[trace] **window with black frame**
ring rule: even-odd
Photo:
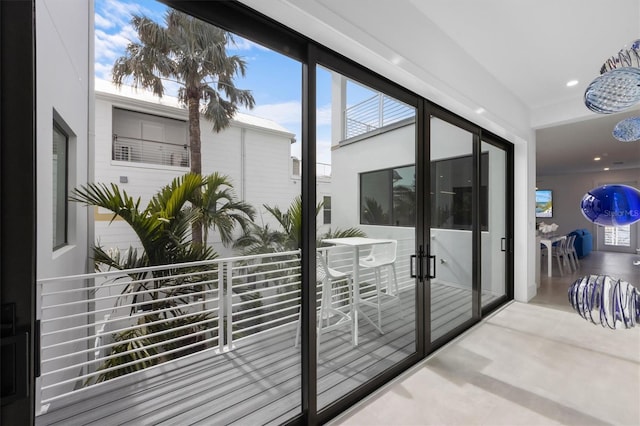
[[[360,223],[370,225],[411,226],[415,226],[415,165],[379,170],[360,174]]]
[[[323,207],[323,224],[331,224],[331,197],[329,196],[324,196],[322,205]]]
[[[56,249],[65,246],[68,241],[67,236],[68,222],[68,205],[67,201],[68,195],[68,164],[69,138],[67,134],[58,123],[54,119],[53,124],[53,168],[52,184],[53,192],[53,218],[52,222],[53,226],[53,248]]]
[[[463,230],[471,230],[473,214],[472,205],[473,159],[471,155],[439,160],[431,162],[431,224],[432,228]],[[488,154],[482,153],[481,159],[480,205],[481,223],[481,231],[488,231],[488,165],[489,161]]]

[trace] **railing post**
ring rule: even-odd
[[[226,323],[227,339],[226,343],[229,351],[233,349],[233,338],[232,331],[233,333],[232,322],[233,311],[232,302],[232,288],[233,274],[232,261],[227,262],[227,284],[225,302],[227,303],[226,308]]]
[[[378,128],[382,128],[384,121],[384,95],[381,93],[379,93],[378,98]]]
[[[219,262],[218,265],[218,310],[218,337],[219,341],[218,348],[219,352],[222,353],[224,349],[225,341],[224,330],[225,314],[225,310],[224,281],[224,262]]]
[[[344,109],[342,112],[342,122],[344,123],[343,130],[343,136],[342,134],[343,139],[347,139],[348,137],[349,132],[348,129],[349,126],[347,109]]]

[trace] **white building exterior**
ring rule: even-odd
[[[160,99],[148,93],[126,87],[117,89],[108,82],[96,81],[96,131],[95,182],[118,185],[130,195],[141,198],[143,207],[155,193],[174,178],[189,172],[186,145],[188,141],[186,109],[179,105],[176,98],[164,97]],[[202,175],[216,172],[229,176],[238,198],[252,205],[256,210],[256,224],[267,224],[277,230],[277,224],[264,207],[264,204],[286,210],[301,190],[299,169],[291,155],[291,145],[295,140],[295,135],[273,121],[238,112],[229,127],[219,133],[214,133],[211,122],[201,119],[202,155]],[[117,248],[122,251],[132,247],[140,247],[136,236],[126,223],[117,219],[111,222],[112,213],[95,209],[96,242],[105,248]],[[209,233],[209,241],[220,256],[233,255],[231,248],[224,247],[215,231]],[[318,199],[330,194],[328,178],[319,178]],[[143,154],[140,148],[141,144],[148,144]]]
[[[37,95],[37,160],[37,279],[82,274],[89,270],[89,246],[91,227],[86,208],[76,203],[67,203],[67,196],[71,188],[90,180],[90,159],[92,155],[93,109],[93,2],[77,2],[61,8],[56,0],[37,0],[35,10],[38,29],[36,33]],[[62,352],[55,344],[62,339],[80,339],[87,334],[82,328],[84,320],[72,318],[72,314],[86,310],[86,304],[72,304],[79,301],[79,296],[49,295],[55,288],[37,286],[36,318],[41,320],[41,354],[51,359]],[[72,359],[43,363],[40,368],[43,374],[76,362],[82,362],[83,356],[79,354]],[[45,387],[54,380],[60,381],[76,377],[82,373],[76,370],[63,372],[56,376],[39,379],[37,386]],[[47,320],[55,309],[64,309],[66,319],[49,322]],[[49,306],[67,304],[65,308],[41,309],[43,303]],[[80,340],[73,344],[78,352],[84,349],[84,343]],[[80,380],[66,384],[70,391],[80,385]],[[59,329],[72,329],[60,335]],[[82,282],[76,282],[74,288],[82,287]],[[36,407],[39,407],[39,393],[36,397]]]

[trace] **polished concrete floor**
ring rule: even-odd
[[[594,252],[582,261],[579,271],[563,276],[543,277],[536,297],[529,303],[511,303],[380,390],[333,421],[334,425],[634,425],[640,425],[640,327],[613,330],[589,323],[574,312],[567,301],[567,287],[580,276],[591,274],[606,274],[626,280],[640,288],[640,266],[631,265],[640,256]]]

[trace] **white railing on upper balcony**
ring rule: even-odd
[[[40,403],[43,407],[70,394],[75,394],[98,383],[203,350],[219,353],[227,352],[257,336],[298,321],[301,280],[299,251],[291,251],[117,271],[113,271],[38,280],[38,303],[41,325],[40,354],[41,358]],[[408,259],[413,250],[413,240],[400,240],[397,265],[400,288],[412,286],[413,282],[404,271],[409,271]],[[321,248],[333,268],[345,271],[352,269],[352,253],[348,247]],[[374,289],[373,271],[364,269],[360,275],[360,292],[363,298]],[[344,282],[334,287],[336,309],[347,309]],[[317,286],[317,299],[319,303],[321,288]]]
[[[112,160],[130,162],[164,165],[182,167],[189,167],[189,152],[188,145],[184,144],[158,141],[129,137],[114,134],[112,137]]]
[[[345,125],[344,134],[344,138],[347,139],[361,135],[414,116],[415,114],[415,109],[408,105],[386,95],[379,93],[370,98],[348,108],[344,112],[344,119]]]

